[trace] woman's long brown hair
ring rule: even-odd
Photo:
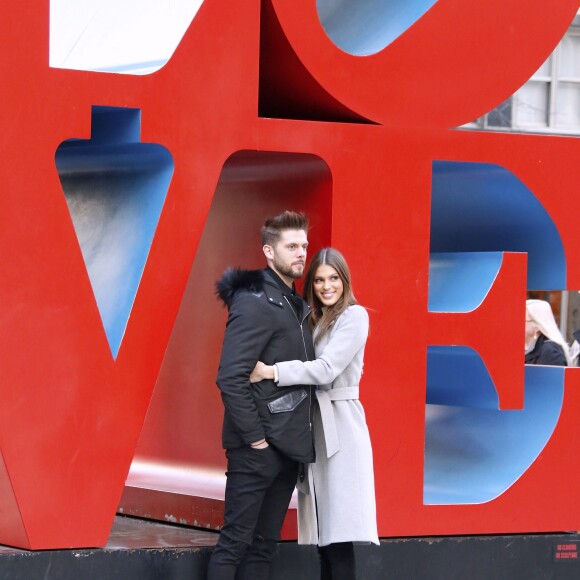
[[[309,325],[311,329],[318,327],[316,338],[317,344],[323,336],[328,333],[336,320],[349,306],[358,304],[352,290],[350,271],[343,255],[337,250],[333,248],[323,248],[315,254],[310,263],[305,280],[305,300],[314,310],[309,318]],[[335,269],[343,284],[343,293],[337,303],[323,310],[323,306],[314,293],[314,281],[317,270],[322,265],[327,265]]]

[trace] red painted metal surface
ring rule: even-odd
[[[373,57],[352,57],[340,52],[322,33],[312,0],[265,3],[268,18],[280,20],[273,46],[294,50],[293,82],[301,98],[267,88],[286,72],[271,65],[278,51],[260,52],[260,1],[206,0],[170,62],[156,74],[142,77],[50,69],[48,65],[48,4],[13,3],[4,9],[0,30],[4,49],[2,62],[0,280],[0,452],[0,542],[35,549],[105,545],[133,458],[188,469],[218,469],[224,464],[219,442],[221,409],[214,378],[225,314],[212,299],[212,281],[222,269],[235,262],[252,267],[261,263],[256,230],[264,216],[286,207],[308,211],[312,219],[312,250],[328,242],[340,248],[351,263],[358,299],[371,309],[372,331],[367,350],[362,396],[373,440],[380,535],[473,534],[578,529],[580,513],[575,491],[580,481],[576,459],[580,450],[580,376],[574,368],[566,371],[564,405],[556,430],[539,457],[514,485],[495,500],[479,505],[429,506],[423,505],[426,351],[436,333],[479,349],[489,366],[505,409],[522,405],[522,365],[510,362],[520,359],[525,313],[511,306],[525,297],[525,264],[519,257],[508,257],[493,292],[481,308],[483,314],[429,314],[427,306],[431,180],[433,160],[495,163],[515,173],[540,200],[559,230],[567,256],[567,288],[580,288],[577,212],[571,210],[580,180],[579,142],[572,138],[477,133],[448,129],[478,115],[505,99],[542,63],[564,33],[578,7],[578,0],[530,3],[441,1],[395,42]],[[175,170],[117,359],[112,358],[53,160],[57,146],[70,137],[90,138],[91,105],[142,109],[141,141],[161,144],[172,154]],[[316,92],[316,106],[300,114],[312,91]],[[493,348],[509,328],[503,350]],[[271,78],[260,80],[260,62]],[[283,118],[265,118],[270,110]]]

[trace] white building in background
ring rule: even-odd
[[[474,122],[464,126],[468,128],[477,128],[495,130],[572,135],[580,135],[580,13],[575,18],[567,32],[554,51],[530,79],[513,95],[497,107]]]

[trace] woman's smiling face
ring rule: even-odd
[[[323,306],[331,306],[337,303],[343,293],[343,283],[337,271],[332,267],[323,263],[317,269],[314,277],[313,286],[315,295]]]

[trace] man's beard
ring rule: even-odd
[[[286,265],[278,261],[276,257],[274,257],[273,262],[274,269],[279,273],[283,275],[294,279],[302,277],[304,272],[304,264],[299,272],[291,267],[293,265]]]

